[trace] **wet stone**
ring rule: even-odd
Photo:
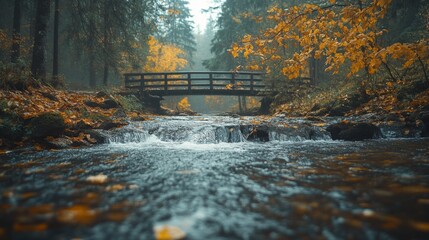
[[[381,136],[381,132],[379,128],[373,124],[365,123],[358,123],[343,122],[334,124],[328,126],[326,130],[331,133],[332,140],[358,141],[362,141],[362,140],[378,138]]]

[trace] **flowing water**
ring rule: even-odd
[[[32,153],[11,153],[0,156],[0,239],[154,239],[154,228],[166,225],[180,228],[186,235],[186,239],[429,239],[429,139],[383,139],[359,142],[332,141],[324,130],[303,124],[300,120],[289,120],[290,130],[281,132],[268,129],[265,141],[246,141],[251,133],[250,120],[206,116],[208,117],[176,117],[132,124],[113,133],[108,144],[86,149],[78,149]]]

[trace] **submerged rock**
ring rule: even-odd
[[[379,128],[373,124],[365,123],[361,123],[341,122],[328,126],[326,130],[331,133],[332,140],[358,141],[362,141],[362,140],[379,138],[381,136],[381,132]]]
[[[419,118],[423,123],[424,127],[422,133],[421,132],[421,137],[429,137],[429,111],[424,111],[419,114]]]

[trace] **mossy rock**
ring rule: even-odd
[[[326,130],[330,133],[333,140],[357,141],[360,141],[368,139],[375,139],[381,137],[381,130],[376,126],[372,124],[368,123],[345,123],[341,122],[343,123],[338,123],[328,126]]]
[[[57,137],[62,135],[65,131],[66,125],[62,116],[58,113],[43,113],[36,117],[31,120],[28,126],[29,136],[35,138],[43,138],[49,136]]]
[[[12,141],[18,141],[22,139],[25,135],[25,132],[23,126],[23,122],[21,118],[19,118],[19,116],[14,113],[13,113],[4,112],[0,114],[0,138],[1,138]]]

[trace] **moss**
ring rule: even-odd
[[[55,137],[59,136],[63,134],[66,127],[63,117],[58,113],[43,113],[36,117],[31,120],[28,126],[29,135],[34,138],[41,138],[49,136],[53,136]]]
[[[138,112],[145,111],[145,109],[141,102],[136,96],[132,95],[128,96],[124,96],[116,95],[116,98],[120,104],[124,109],[127,112],[135,111]]]

